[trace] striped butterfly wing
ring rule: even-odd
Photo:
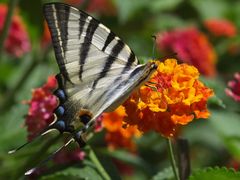
[[[103,112],[113,110],[125,100],[131,93],[135,89],[145,82],[158,66],[153,61],[142,65],[138,65],[138,61],[131,49],[125,44],[112,32],[106,27],[98,21],[89,15],[73,7],[60,3],[50,3],[44,5],[44,13],[51,33],[55,54],[60,71],[56,77],[58,81],[58,89],[54,92],[58,98],[60,103],[54,112],[57,117],[56,120],[40,133],[34,139],[11,151],[8,153],[13,153],[52,130],[56,129],[60,132],[69,132],[72,136],[66,143],[51,154],[45,160],[40,162],[38,166],[27,171],[24,175],[28,175],[33,172],[40,166],[55,156],[55,154],[75,140],[82,147],[85,143],[84,136],[88,128],[93,124],[95,119]]]
[[[60,111],[58,119],[62,119],[68,126],[73,125],[75,130],[78,122],[82,122],[86,127],[97,118],[102,112],[112,110],[122,103],[128,97],[132,91],[146,81],[156,67],[154,63],[148,63],[144,65],[138,65],[138,61],[131,49],[124,43],[117,36],[101,23],[89,15],[73,7],[60,3],[52,3],[44,5],[44,13],[51,33],[55,54],[60,71],[60,75],[57,76],[59,85],[58,93],[58,97],[64,97],[57,111]]]

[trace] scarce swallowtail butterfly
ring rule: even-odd
[[[49,3],[44,5],[43,10],[51,35],[56,58],[60,72],[56,77],[58,84],[58,89],[53,93],[59,98],[59,104],[55,111],[56,119],[47,129],[43,130],[38,137],[53,129],[57,129],[60,133],[67,132],[71,134],[72,139],[63,146],[64,147],[75,140],[81,147],[85,142],[84,137],[85,132],[94,124],[96,118],[104,112],[112,111],[122,103],[130,96],[131,92],[139,87],[148,80],[151,74],[157,69],[157,65],[153,62],[149,62],[145,64],[139,64],[138,60],[131,49],[118,37],[110,30],[96,19],[82,11],[68,5],[61,3]],[[30,142],[10,152],[14,152]],[[54,154],[62,148],[59,148]]]

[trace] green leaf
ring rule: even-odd
[[[206,86],[212,89],[213,89],[214,93],[216,97],[211,97],[214,99],[210,99],[209,104],[210,105],[216,105],[221,107],[221,108],[225,108],[232,111],[236,111],[239,110],[239,105],[238,103],[233,101],[231,98],[226,95],[225,90],[227,86],[226,82],[225,82],[220,78],[208,78],[201,76],[200,79]],[[220,109],[222,110],[224,109]]]
[[[219,134],[221,137],[222,141],[229,152],[230,154],[236,158],[240,158],[240,130],[239,132],[240,123],[239,118],[240,120],[240,115],[234,112],[224,111],[212,111],[212,115],[210,118],[210,122],[211,124],[216,130]]]
[[[166,168],[159,172],[151,178],[153,179],[151,180],[167,180],[174,179],[174,176],[173,171],[171,167],[167,167],[169,168]]]
[[[89,166],[84,166],[86,167],[79,168],[75,167],[71,167],[66,169],[62,171],[59,171],[53,174],[44,176],[40,179],[43,180],[57,180],[74,179],[87,179],[102,180],[102,178],[97,172],[95,169]]]
[[[176,28],[183,27],[187,26],[187,23],[178,17],[170,14],[158,14],[160,15],[155,15],[153,18],[152,23],[151,21],[151,26],[154,26],[154,30],[157,32],[162,31],[167,31],[165,30]]]
[[[107,150],[102,150],[101,153],[109,155],[111,157],[115,158],[119,160],[135,166],[136,167],[140,168],[145,171],[148,172],[150,172],[149,165],[140,157],[132,154],[126,151],[122,150],[115,150],[110,152]]]
[[[223,99],[221,99],[216,95],[215,95],[209,99],[208,102],[209,105],[213,105],[218,106],[224,109],[226,108],[226,106],[222,100]]]
[[[7,112],[3,114],[2,115],[0,119],[0,130],[1,134],[0,139],[0,143],[1,145],[0,150],[4,150],[8,151],[10,147],[12,147],[20,142],[26,137],[26,132],[24,127],[23,129],[23,118],[27,111],[27,106],[25,105],[15,105]]]
[[[19,2],[19,6],[21,10],[21,13],[26,21],[27,24],[29,28],[28,29],[29,34],[30,32],[31,39],[35,39],[39,40],[40,37],[41,39],[43,32],[43,17],[42,8],[42,4],[41,0],[35,0],[34,3],[29,3],[29,1],[27,0],[22,0]]]
[[[184,0],[170,0],[166,1],[160,0],[152,0],[150,4],[149,2],[150,6],[151,9],[149,9],[153,12],[159,12],[165,10],[172,10]]]
[[[149,1],[147,0],[130,0],[132,1],[126,0],[115,0],[115,2],[117,6],[119,14],[119,17],[120,23],[124,24],[125,23],[130,19],[131,19],[134,14],[141,9],[145,7],[149,4]]]
[[[211,125],[211,120],[198,120],[200,121],[195,121],[190,124],[183,129],[182,135],[189,140],[191,146],[194,146],[191,148],[195,148],[197,144],[203,148],[206,146],[210,148],[212,150],[218,150],[219,148],[219,147],[223,146],[223,143],[221,138],[217,132],[213,130],[213,128]]]
[[[221,0],[191,0],[192,5],[196,8],[203,19],[210,18],[214,18],[212,17],[219,18],[224,17],[224,16],[226,12],[229,7],[230,4],[227,3],[227,1]]]
[[[233,155],[236,159],[240,159],[240,138],[230,137],[232,138],[226,138],[225,141],[224,141],[227,147],[227,148],[231,155]]]
[[[239,118],[240,120],[240,115],[234,112],[224,110],[224,111],[211,110],[210,122],[213,127],[218,131],[218,133],[226,138],[229,137],[240,137],[240,130],[239,132],[240,123]]]
[[[212,168],[202,169],[195,172],[190,176],[189,180],[239,180],[240,178],[240,172],[237,172],[232,169],[223,168],[215,167],[216,168]]]

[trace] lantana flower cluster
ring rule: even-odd
[[[228,82],[228,89],[227,87],[225,91],[228,96],[233,98],[235,101],[240,102],[240,73],[238,72],[234,74],[234,79]]]
[[[206,35],[201,32],[197,29],[193,27],[189,27],[189,28],[180,29],[176,29],[166,32],[162,32],[157,35],[156,43],[158,48],[161,52],[165,52],[166,54],[177,53],[177,56],[179,60],[183,62],[194,66],[199,70],[201,74],[211,77],[216,75],[216,65],[215,67],[216,59],[216,54],[213,48]]]
[[[26,101],[29,106],[29,110],[27,115],[26,116],[26,121],[25,123],[27,127],[28,133],[28,139],[30,140],[35,137],[38,133],[49,125],[54,119],[53,111],[57,106],[58,102],[57,101],[57,97],[52,94],[53,90],[57,87],[57,82],[54,76],[49,76],[47,83],[42,86],[42,87],[34,89],[32,92],[32,98],[30,101]]]
[[[114,112],[108,113],[104,113],[102,119],[102,124],[106,131],[105,139],[109,148],[112,150],[122,148],[126,149],[132,152],[136,152],[136,146],[133,140],[136,138],[140,137],[141,135],[140,131],[138,130],[136,126],[130,126],[123,128],[124,126],[123,120],[127,115],[123,106],[119,106]]]
[[[8,35],[4,43],[4,49],[10,54],[17,57],[21,57],[24,53],[29,52],[31,48],[31,46],[28,34],[26,30],[26,28],[20,16],[16,13],[15,13],[12,19],[12,21],[9,30]],[[0,4],[0,34],[1,34],[5,21],[6,16],[7,14],[8,8],[6,4]]]
[[[205,86],[203,83],[198,80],[199,76],[198,70],[193,66],[185,64],[177,64],[176,59],[168,59],[164,62],[158,62],[158,69],[152,76],[147,86],[142,86],[139,91],[133,94],[124,104],[125,110],[127,115],[124,119],[124,122],[128,125],[135,125],[140,131],[145,132],[152,130],[156,131],[167,137],[174,136],[178,127],[181,125],[186,125],[194,119],[204,118],[208,118],[210,113],[207,109],[207,99],[213,95],[213,91]]]
[[[204,21],[204,25],[209,32],[213,35],[217,37],[234,37],[237,33],[237,29],[235,25],[231,22],[229,20],[223,19],[208,19]]]

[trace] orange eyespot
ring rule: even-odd
[[[79,120],[85,125],[91,120],[93,116],[91,112],[89,110],[85,109],[81,109],[79,112]]]

